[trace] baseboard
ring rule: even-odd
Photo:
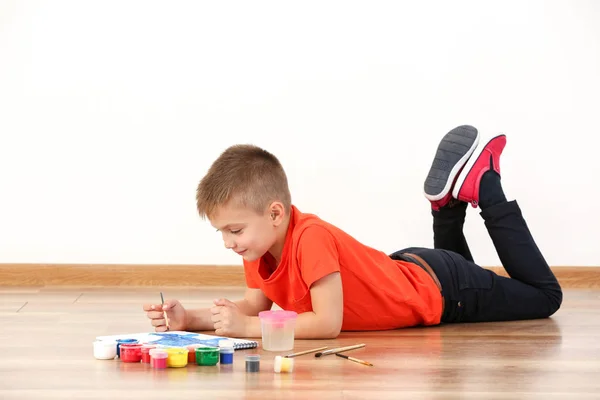
[[[0,286],[79,286],[83,287],[100,286],[156,286],[160,287],[177,286],[245,286],[245,280],[242,266],[190,265],[152,265],[78,264],[0,264]],[[563,288],[600,289],[600,267],[579,267],[559,266],[552,269]],[[505,270],[501,267],[487,267],[500,275],[507,276]]]
[[[161,287],[176,286],[245,286],[243,267],[239,266],[191,265],[146,265],[88,264],[0,264],[0,285],[11,286],[80,286],[84,287],[95,286],[157,286]]]

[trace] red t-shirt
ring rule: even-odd
[[[361,243],[340,229],[322,220],[315,215],[301,212],[293,205],[280,264],[275,266],[275,259],[268,253],[256,261],[250,262],[244,261],[245,276],[248,287],[261,289],[266,296],[283,309],[300,313],[312,311],[310,288],[313,283],[331,273],[340,271],[343,289],[343,319],[342,330],[382,330],[421,325],[435,325],[440,323],[442,310],[442,298],[439,290],[432,278],[419,266],[411,263],[392,259],[386,254]]]

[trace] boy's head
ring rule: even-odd
[[[215,160],[198,186],[196,196],[198,212],[201,218],[208,218],[213,226],[221,232],[226,247],[240,254],[247,260],[251,261],[259,258],[276,244],[280,232],[289,215],[291,207],[291,197],[285,172],[277,158],[265,150],[253,145],[235,145],[228,148]]]

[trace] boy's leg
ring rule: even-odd
[[[434,248],[447,250],[455,252],[461,255],[469,261],[474,261],[464,235],[463,230],[467,206],[467,203],[463,202],[455,201],[437,210],[432,210],[433,220],[433,234]]]
[[[517,201],[507,201],[502,190],[499,163],[500,156],[506,143],[506,136],[498,135],[480,147],[470,159],[457,179],[453,192],[454,196],[460,200],[481,208],[481,215],[501,261],[510,278],[502,277],[472,265],[462,267],[458,270],[460,290],[464,298],[465,313],[463,321],[485,321],[540,318],[548,317],[558,310],[562,301],[562,291],[558,282],[536,244],[518,206]]]
[[[470,251],[463,233],[463,228],[467,204],[456,200],[452,198],[452,188],[464,166],[476,148],[479,142],[479,133],[475,127],[464,125],[453,129],[444,136],[437,148],[435,156],[424,184],[424,195],[431,203],[433,220],[434,248],[449,250],[460,254],[468,260],[473,261]]]

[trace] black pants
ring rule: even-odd
[[[401,250],[389,256],[396,259],[402,259],[402,253],[409,252],[419,255],[431,266],[441,283],[445,306],[442,322],[477,322],[534,319],[549,317],[559,309],[562,301],[562,289],[537,246],[529,230],[516,201],[509,201],[487,208],[480,213],[500,259],[510,278],[500,276],[475,264],[472,257],[463,233],[463,228],[467,204],[463,203],[453,208],[443,208],[438,211],[433,211],[434,249],[414,247]]]

